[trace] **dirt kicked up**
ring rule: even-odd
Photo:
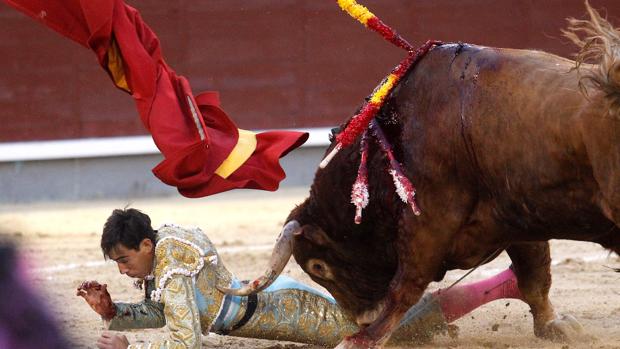
[[[0,206],[0,231],[3,239],[9,239],[17,244],[30,265],[30,276],[36,288],[48,304],[67,335],[75,342],[75,348],[92,348],[102,330],[101,320],[74,291],[81,281],[94,279],[106,284],[114,300],[139,301],[143,294],[133,287],[132,280],[119,274],[114,262],[105,262],[98,246],[102,225],[113,209],[128,205],[142,210],[151,216],[154,227],[167,223],[201,227],[216,245],[227,267],[240,278],[257,277],[267,263],[272,245],[289,211],[307,196],[307,189],[286,189],[275,193],[255,192],[251,191],[230,193],[206,199],[193,200],[177,198],[165,198],[153,200],[74,202]],[[553,284],[550,295],[557,312],[575,316],[593,339],[577,343],[554,343],[537,339],[533,334],[531,314],[523,302],[512,300],[500,300],[484,306],[454,323],[459,329],[457,337],[437,336],[433,342],[421,347],[499,348],[620,348],[620,273],[613,272],[609,267],[620,267],[620,259],[593,243],[565,241],[551,241]],[[213,335],[203,337],[203,348],[316,348],[313,346],[283,342],[238,338]],[[469,282],[489,276],[505,268],[510,262],[505,253],[494,261],[480,268],[466,278],[464,282]],[[147,341],[166,334],[166,329],[126,332],[130,342]],[[292,259],[283,273],[319,288],[303,272]],[[447,286],[464,274],[464,271],[450,271],[442,282],[431,285],[430,291]]]

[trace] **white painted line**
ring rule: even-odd
[[[86,268],[95,268],[105,266],[107,261],[100,260],[98,261],[89,261],[82,263],[73,263],[56,265],[47,267],[33,268],[31,272],[38,273],[55,273],[70,270]],[[273,244],[267,244],[263,245],[237,246],[222,247],[218,249],[218,254],[237,254],[252,251],[268,251],[273,248]]]
[[[90,261],[82,263],[76,263],[62,264],[54,266],[37,268],[33,268],[31,272],[38,273],[53,273],[82,268],[94,268],[103,266],[107,263],[104,261]],[[262,244],[264,245],[234,246],[225,246],[218,249],[218,254],[238,254],[253,251],[268,251],[273,248],[273,244]],[[580,260],[587,263],[592,262],[603,261],[611,257],[608,252],[603,252],[587,255],[570,257],[575,260]],[[488,269],[481,269],[475,272],[479,275],[485,277],[489,277],[497,274],[506,268],[490,268]],[[566,258],[552,261],[552,265],[555,266],[560,264],[566,260]]]
[[[217,249],[219,254],[224,254],[226,253],[231,254],[235,254],[242,253],[248,251],[264,251],[273,249],[274,245],[275,244],[262,244],[264,245],[236,246],[225,246]]]
[[[42,272],[51,273],[81,268],[86,268],[99,267],[105,265],[105,261],[91,261],[83,263],[77,263],[63,264],[49,267],[35,268],[31,271],[36,272]]]
[[[97,157],[152,154],[159,152],[150,136],[136,136],[134,137],[92,138],[64,140],[0,143],[0,162],[43,160]]]
[[[45,141],[15,142],[0,143],[0,162],[27,161],[84,158],[158,154],[159,151],[150,136],[131,136],[125,137],[91,138]],[[309,140],[301,147],[316,147],[329,145],[330,126],[321,128],[291,129],[285,130],[309,132]],[[263,132],[269,130],[254,130],[253,132]]]
[[[603,251],[603,252],[586,255],[576,256],[562,259],[552,260],[551,265],[556,266],[561,264],[570,258],[571,260],[586,262],[586,263],[604,261],[615,256],[612,254],[610,255],[608,251]],[[489,277],[494,275],[506,269],[504,268],[492,268],[488,269],[479,269],[478,274],[485,277]]]

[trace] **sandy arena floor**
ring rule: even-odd
[[[129,202],[117,201],[92,202],[53,203],[13,206],[0,206],[0,231],[18,244],[23,252],[28,255],[32,265],[32,277],[67,333],[75,342],[77,348],[92,348],[102,329],[101,322],[82,299],[75,296],[75,288],[83,280],[94,279],[107,284],[113,299],[139,301],[141,294],[132,287],[132,280],[119,274],[114,262],[105,262],[98,246],[102,224],[113,209],[125,206]],[[607,266],[620,267],[620,259],[594,244],[553,240],[552,245],[554,283],[551,294],[558,312],[574,315],[595,339],[587,342],[566,344],[551,343],[534,338],[531,316],[526,305],[518,301],[499,301],[486,305],[456,322],[460,329],[458,338],[439,336],[430,344],[423,347],[496,348],[620,348],[620,274],[612,272]],[[192,200],[177,198],[133,201],[128,204],[149,214],[155,226],[168,222],[184,225],[199,225],[217,246],[227,266],[241,278],[251,278],[258,275],[267,262],[271,246],[289,210],[307,195],[307,189],[288,189],[273,193],[241,191],[206,199]],[[203,348],[314,348],[307,345],[209,335],[204,337]],[[499,258],[475,271],[465,282],[473,281],[492,274],[506,267],[510,261],[503,253]],[[165,329],[128,333],[129,341],[145,341],[165,334]],[[284,272],[307,283],[313,283],[292,260]],[[462,275],[465,271],[452,271],[442,283],[431,284],[431,290],[448,285]]]

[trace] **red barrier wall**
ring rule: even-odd
[[[391,46],[340,10],[334,0],[136,0],[127,2],[139,9],[160,38],[168,63],[179,72],[188,77],[195,91],[220,90],[224,109],[236,120],[240,127],[249,129],[329,126],[338,124],[350,115],[375,86],[403,57],[404,52]],[[0,3],[0,142],[133,135],[145,133],[129,96],[115,89],[90,52],[36,23],[5,5]],[[574,48],[559,34],[567,16],[581,17],[585,11],[582,0],[378,0],[370,1],[359,0],[416,46],[429,38],[447,41],[460,41],[492,46],[540,49],[569,57]],[[594,8],[606,8],[611,21],[620,26],[620,0],[590,0]]]

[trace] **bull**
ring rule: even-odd
[[[549,239],[566,239],[596,242],[616,253],[620,250],[620,33],[586,3],[590,18],[586,20],[571,19],[565,35],[582,48],[574,61],[539,51],[491,48],[464,44],[441,44],[426,54],[404,77],[385,103],[375,121],[384,131],[404,172],[417,186],[417,198],[422,214],[418,217],[395,194],[392,179],[385,171],[386,157],[376,144],[370,144],[368,156],[370,202],[359,225],[354,222],[355,209],[350,203],[350,192],[360,159],[357,145],[342,149],[325,168],[317,171],[308,198],[291,212],[275,247],[267,273],[242,289],[228,292],[246,294],[263,289],[277,276],[292,255],[310,277],[331,292],[341,306],[364,329],[340,343],[339,348],[382,347],[408,308],[416,303],[430,282],[441,280],[448,270],[473,268],[505,250],[512,261],[522,296],[531,309],[535,336],[551,339],[566,339],[576,327],[572,321],[557,315],[548,295],[551,284]]]

